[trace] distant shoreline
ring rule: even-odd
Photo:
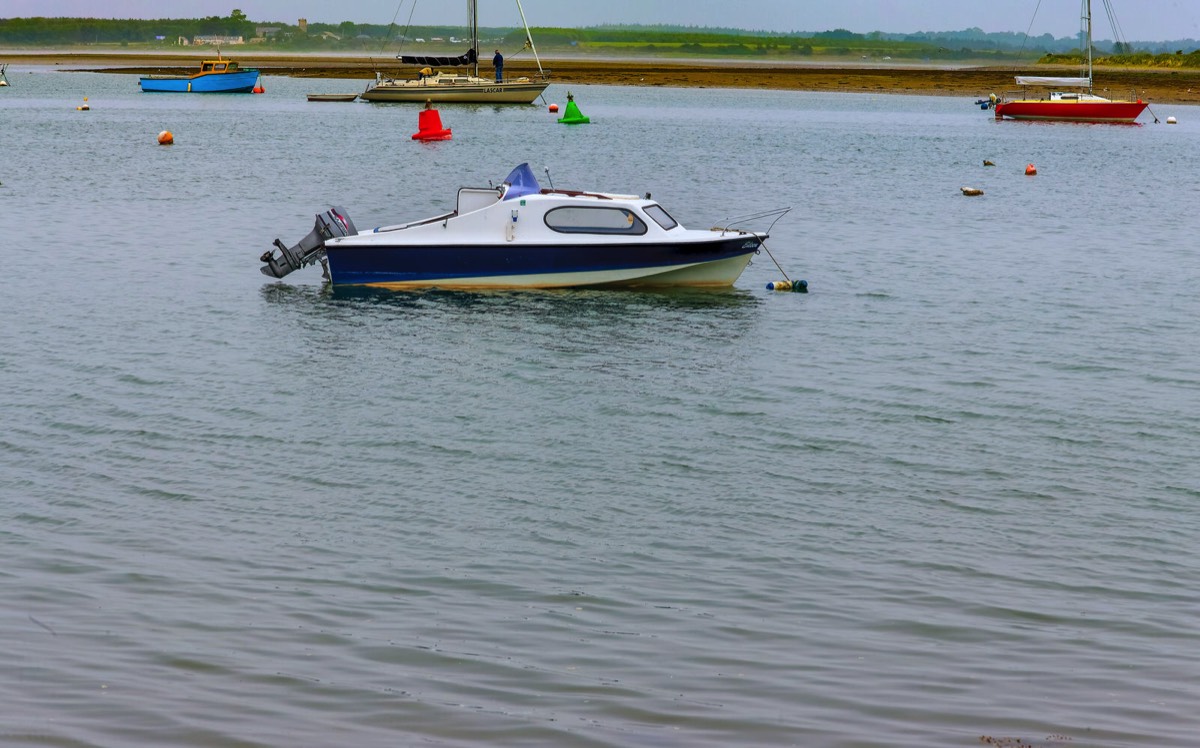
[[[542,59],[553,83],[698,88],[717,88],[980,97],[1016,89],[1013,77],[1018,71],[1010,67],[956,67],[879,62],[779,63],[736,60],[689,60],[638,57],[626,59],[574,57]],[[175,72],[195,67],[200,58],[213,55],[213,50],[189,53],[44,51],[40,52],[0,52],[3,61],[13,65],[53,66],[72,71],[144,74]],[[223,53],[247,67],[257,67],[266,76],[373,79],[377,70],[386,76],[409,77],[413,66],[402,66],[394,58],[359,55],[236,53]],[[1172,69],[1102,68],[1095,72],[1095,88],[1121,97],[1131,92],[1152,104],[1200,104],[1200,70]],[[537,66],[525,57],[508,60],[505,70],[509,76],[536,75]]]

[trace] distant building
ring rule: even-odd
[[[306,34],[307,32],[307,27],[308,23],[306,18],[298,18],[298,24],[299,32]]]
[[[255,33],[257,35],[248,41],[252,44],[261,44],[265,42],[269,39],[273,39],[281,35],[282,30],[281,27],[269,26],[256,26]]]
[[[198,45],[238,45],[245,44],[244,37],[240,36],[214,35],[198,35],[193,38],[193,44]]]

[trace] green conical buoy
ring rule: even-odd
[[[569,124],[585,124],[590,122],[590,119],[582,114],[577,104],[574,102],[572,94],[569,91],[567,95],[568,101],[563,118],[556,120],[560,123]]]

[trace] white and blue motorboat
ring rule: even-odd
[[[262,254],[263,274],[279,279],[302,267],[320,263],[333,285],[355,285],[396,289],[433,287],[461,289],[653,286],[730,286],[738,279],[752,257],[762,248],[769,234],[726,226],[703,230],[686,229],[648,194],[641,196],[542,188],[528,164],[520,164],[499,187],[462,187],[452,212],[413,222],[358,231],[343,208],[337,207],[316,216],[314,231],[291,248],[276,239],[274,249]],[[756,215],[755,219],[781,215],[785,209]]]

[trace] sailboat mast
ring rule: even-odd
[[[1084,19],[1086,27],[1086,46],[1088,90],[1091,91],[1092,85],[1093,72],[1092,49],[1093,45],[1092,40],[1092,25],[1091,0],[1084,0],[1084,4],[1085,14]]]
[[[515,0],[521,17],[526,37],[534,56],[539,69],[539,73],[544,80],[545,74],[543,70],[530,32],[520,0]]]
[[[468,16],[472,38],[472,47],[475,53],[474,74],[475,78],[479,76],[479,27],[477,11],[477,0],[468,0]]]

